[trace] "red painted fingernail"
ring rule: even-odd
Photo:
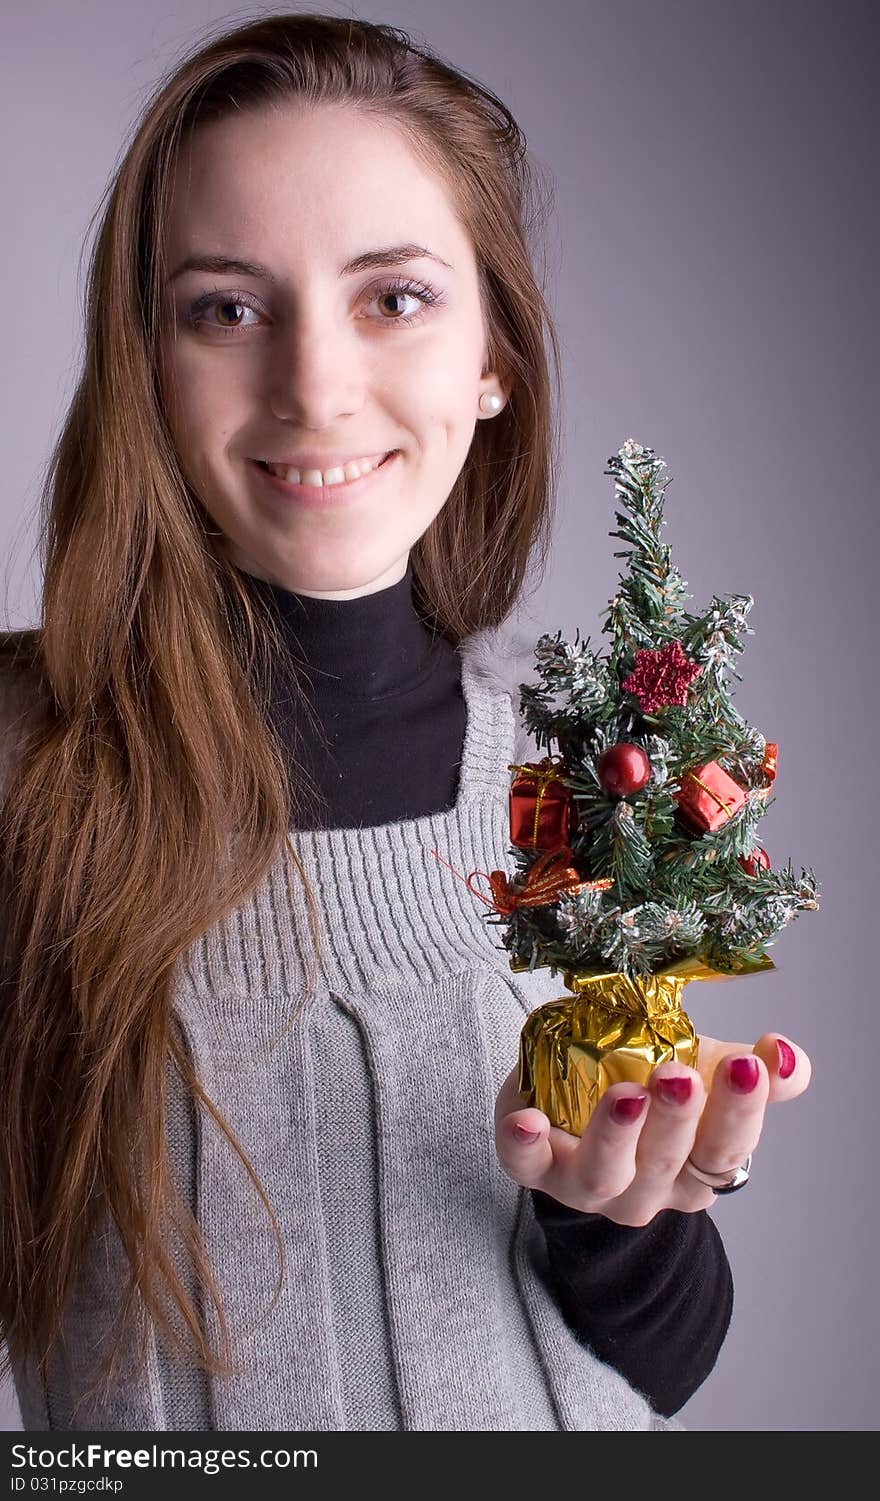
[[[692,1090],[692,1079],[688,1076],[679,1076],[667,1077],[663,1076],[654,1081],[654,1090],[665,1103],[676,1105],[683,1105],[689,1100]]]
[[[752,1091],[757,1084],[759,1075],[758,1064],[754,1056],[731,1059],[728,1068],[728,1078],[731,1088],[736,1092],[745,1094]]]
[[[514,1134],[518,1140],[524,1143],[531,1143],[536,1141],[542,1133],[530,1130],[519,1123],[514,1124]]]
[[[781,1039],[777,1039],[778,1067],[778,1073],[781,1078],[788,1078],[794,1071],[796,1064],[796,1055],[788,1043]]]
[[[610,1112],[613,1120],[618,1123],[623,1124],[631,1123],[639,1117],[643,1110],[647,1099],[647,1093],[642,1093],[637,1095],[631,1095],[615,1098],[612,1103]]]

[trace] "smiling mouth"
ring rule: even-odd
[[[396,455],[397,450],[387,451],[379,460],[357,460],[349,464],[336,466],[324,471],[309,469],[300,470],[295,466],[270,465],[269,461],[258,459],[254,461],[260,469],[287,484],[294,486],[304,486],[315,489],[330,489],[356,483],[384,465],[388,460]],[[340,478],[325,479],[322,474],[338,474]],[[319,475],[318,479],[306,479],[305,475]],[[345,472],[352,469],[356,472]]]
[[[265,460],[254,459],[249,460],[274,489],[276,493],[312,506],[330,505],[335,499],[342,500],[349,497],[353,499],[366,489],[383,468],[393,463],[400,454],[401,450],[389,451],[379,464],[359,476],[326,484],[306,484],[283,479],[272,471]]]

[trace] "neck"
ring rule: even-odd
[[[402,580],[382,589],[347,599],[330,599],[300,594],[251,575],[244,575],[250,588],[261,595],[273,608],[286,648],[306,670],[317,697],[330,700],[344,697],[346,701],[369,701],[404,692],[416,684],[432,664],[434,637],[416,610],[412,595],[412,565],[410,561]]]

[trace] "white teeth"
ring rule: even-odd
[[[301,471],[295,468],[266,462],[266,466],[269,471],[286,482],[292,484],[301,484],[318,487],[340,484],[357,479],[377,468],[386,456],[381,454],[349,462],[343,466],[322,471],[315,469]]]

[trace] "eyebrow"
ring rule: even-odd
[[[281,280],[267,266],[259,262],[213,253],[197,253],[187,257],[167,279],[170,283],[188,271],[196,271],[240,275],[262,280],[274,285]],[[430,259],[452,271],[454,267],[426,247],[411,242],[364,252],[342,266],[339,272],[340,277],[356,274],[369,269],[401,265],[415,259]]]

